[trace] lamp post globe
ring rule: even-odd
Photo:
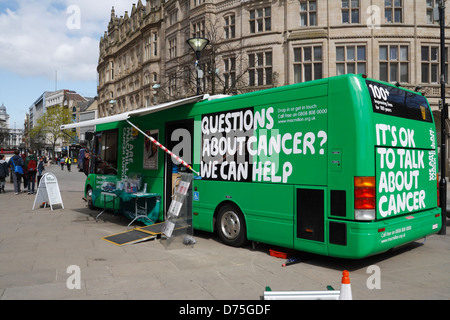
[[[200,93],[200,87],[199,70],[198,63],[200,58],[200,54],[203,49],[208,45],[209,41],[208,39],[200,37],[193,37],[195,38],[190,38],[186,41],[195,53],[196,55],[196,60],[195,65],[197,69],[197,72],[196,87],[197,85],[196,92],[198,96]]]

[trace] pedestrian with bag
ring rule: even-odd
[[[7,162],[5,161],[5,157],[4,155],[0,155],[0,192],[6,193],[5,190],[6,177],[10,176],[9,175],[9,170]]]
[[[8,164],[11,169],[11,173],[13,177],[14,191],[17,196],[20,192],[20,186],[21,178],[23,174],[23,169],[24,163],[23,159],[19,155],[20,152],[17,148],[14,152],[14,156],[9,160]]]
[[[72,159],[70,156],[67,156],[65,160],[65,165],[66,163],[68,171],[69,173],[71,169]]]
[[[37,170],[37,163],[38,161],[36,156],[33,151],[34,150],[30,150],[29,154],[26,159],[25,162],[25,166],[27,169],[28,189],[28,194],[34,194],[35,186],[35,182]]]

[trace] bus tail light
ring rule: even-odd
[[[440,207],[440,191],[439,178],[439,174],[437,174],[437,207]]]
[[[355,220],[360,220],[367,221],[375,219],[376,195],[376,188],[375,177],[354,177],[354,200],[355,216]]]

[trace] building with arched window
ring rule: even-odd
[[[222,93],[235,94],[350,73],[363,73],[371,77],[423,92],[430,101],[439,131],[440,125],[439,101],[441,96],[440,77],[440,62],[444,58],[448,71],[448,55],[440,57],[440,31],[438,23],[434,21],[433,8],[438,5],[438,0],[269,0],[254,1],[234,0],[155,0],[144,3],[140,0],[131,9],[131,13],[126,12],[119,17],[112,8],[110,22],[99,44],[100,54],[98,66],[98,116],[102,117],[192,95],[196,88],[195,55],[185,41],[191,37],[206,37],[211,41],[201,54],[199,65],[203,75],[200,81],[202,92],[212,94]],[[446,53],[450,44],[450,38],[446,38]]]
[[[16,124],[14,122],[14,127],[11,127],[10,120],[10,116],[7,112],[6,107],[3,102],[0,108],[0,149],[17,149],[23,147],[23,142],[24,130],[16,128]]]

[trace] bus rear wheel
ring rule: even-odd
[[[246,226],[244,217],[240,210],[233,206],[226,205],[221,208],[218,213],[217,220],[217,231],[220,239],[226,244],[231,246],[238,247],[243,246],[247,242],[246,233]]]

